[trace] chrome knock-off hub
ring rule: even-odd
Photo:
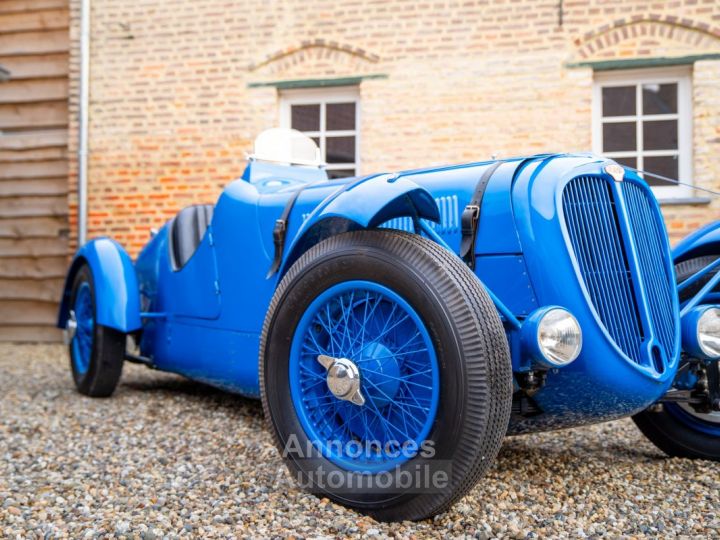
[[[339,399],[349,401],[357,405],[361,406],[365,404],[365,399],[360,390],[360,373],[354,362],[346,358],[335,358],[320,354],[317,358],[318,362],[326,369],[327,373],[326,381],[329,389],[333,395]]]
[[[74,310],[70,310],[69,315],[64,333],[64,340],[66,345],[70,344],[76,334],[78,325],[76,316]]]

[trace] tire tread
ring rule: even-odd
[[[265,386],[265,349],[274,314],[287,289],[312,261],[351,243],[361,246],[370,243],[375,247],[383,248],[416,267],[418,272],[432,282],[447,307],[449,317],[454,321],[461,348],[465,354],[465,375],[468,380],[464,429],[453,462],[452,476],[448,493],[432,497],[417,497],[409,501],[403,509],[392,507],[369,512],[377,518],[385,520],[408,519],[422,519],[445,511],[468,492],[491,465],[500,448],[509,423],[512,397],[512,377],[507,339],[496,309],[480,281],[456,255],[424,237],[394,230],[372,230],[346,233],[332,237],[316,245],[303,254],[282,279],[270,304],[262,331],[259,364],[261,398],[266,418],[276,445],[281,449],[281,441],[273,426]]]

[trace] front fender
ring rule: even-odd
[[[107,238],[97,238],[83,245],[76,254],[66,277],[58,318],[58,327],[65,328],[69,314],[72,286],[76,275],[84,263],[89,266],[92,274],[96,306],[96,323],[126,333],[141,329],[139,288],[133,263],[126,251],[114,240]]]
[[[439,210],[435,201],[429,192],[411,180],[395,174],[382,174],[362,178],[335,192],[318,205],[299,229],[286,253],[278,275],[281,277],[298,257],[312,246],[333,235],[363,228],[372,228],[397,217],[408,216],[426,219],[436,222],[440,219]]]
[[[691,258],[708,255],[717,255],[720,251],[720,221],[714,221],[692,233],[679,242],[673,250],[673,260],[677,263]]]

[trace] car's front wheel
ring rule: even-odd
[[[384,520],[421,519],[443,511],[469,491],[493,462],[507,429],[511,404],[511,367],[506,336],[493,304],[476,276],[455,256],[425,238],[395,231],[360,231],[332,237],[311,248],[290,269],[275,293],[264,325],[260,358],[262,402],[278,447],[295,478],[308,490]]]

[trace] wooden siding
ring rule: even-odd
[[[68,0],[1,0],[0,5],[0,66],[9,72],[9,78],[0,84],[0,341],[58,341],[61,333],[54,328],[58,302],[67,265],[68,239],[68,169],[67,152],[68,108],[68,73],[69,21]]]

